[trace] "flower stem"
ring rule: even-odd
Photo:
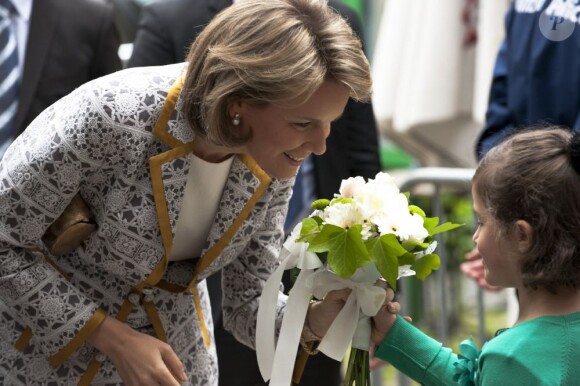
[[[346,386],[352,386],[353,384],[357,386],[370,386],[371,382],[370,375],[369,355],[368,351],[354,348],[351,348],[345,379],[343,385]]]

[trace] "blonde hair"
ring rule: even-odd
[[[193,43],[187,58],[188,65],[183,86],[184,108],[188,122],[196,133],[219,145],[236,146],[244,143],[248,138],[241,135],[239,130],[233,130],[228,108],[233,101],[237,100],[256,105],[283,103],[298,97],[308,98],[327,80],[333,80],[346,87],[350,92],[350,97],[359,101],[367,101],[370,97],[372,85],[369,64],[363,52],[360,40],[353,32],[348,23],[322,0],[243,0],[225,9],[212,20]]]

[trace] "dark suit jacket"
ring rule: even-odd
[[[147,5],[142,9],[139,27],[134,44],[132,56],[129,61],[129,67],[141,66],[162,65],[184,61],[192,42],[207,23],[221,10],[232,4],[232,0],[160,0]],[[338,190],[343,179],[358,175],[371,179],[381,170],[378,153],[378,136],[371,103],[358,103],[350,99],[341,118],[333,123],[331,132],[327,140],[327,150],[325,155],[314,157],[316,192],[319,198],[331,198]],[[213,275],[208,281],[215,325],[215,335],[220,373],[220,385],[229,386],[252,386],[264,384],[259,373],[254,351],[238,342],[223,329],[219,309],[219,298],[220,288],[219,275]],[[340,363],[323,355],[310,358],[300,384],[306,386],[337,386],[342,384],[340,373]],[[353,29],[361,36],[360,23],[355,11],[336,0],[330,0],[330,4],[348,19]]]
[[[160,65],[183,62],[186,58],[190,45],[201,31],[218,12],[232,4],[232,0],[160,0],[151,3],[143,7],[138,29],[134,43],[132,55],[128,63],[129,67]]]
[[[60,98],[68,94],[83,83],[120,69],[121,65],[117,52],[119,46],[113,23],[112,8],[99,0],[33,0],[29,32],[18,109],[15,120],[16,124],[15,136],[19,135],[37,115]]]
[[[342,180],[354,176],[361,176],[365,178],[374,178],[381,168],[378,150],[378,134],[372,104],[356,102],[350,99],[341,118],[333,123],[330,135],[327,139],[327,149],[323,155],[314,157],[315,181],[315,192],[319,198],[332,198],[338,191]],[[330,0],[329,4],[339,12],[348,21],[355,33],[362,37],[362,30],[358,16],[351,8],[343,4],[338,0]]]

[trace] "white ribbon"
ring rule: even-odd
[[[321,267],[322,263],[316,254],[307,251],[308,243],[295,243],[300,234],[301,223],[299,223],[283,246],[280,257],[282,262],[266,283],[260,301],[257,317],[256,349],[258,363],[264,382],[271,378],[270,386],[289,386],[291,378],[298,347],[298,343],[302,331],[311,294],[305,283],[317,268]],[[275,344],[275,330],[276,308],[280,285],[284,270],[293,268],[297,267],[301,270],[291,291],[286,306],[277,346]]]
[[[326,270],[317,271],[308,278],[307,284],[316,298],[323,298],[329,291],[347,288],[352,290],[344,306],[337,316],[317,348],[328,356],[341,362],[344,355],[352,341],[360,319],[361,321],[356,341],[356,348],[368,350],[370,345],[370,322],[369,318],[377,314],[384,302],[387,293],[383,288],[373,285],[380,276],[373,263],[360,269],[349,279],[342,279],[333,272]]]

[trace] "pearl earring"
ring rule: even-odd
[[[232,119],[232,123],[234,126],[238,126],[240,123],[241,122],[240,115],[239,113],[235,113]]]

